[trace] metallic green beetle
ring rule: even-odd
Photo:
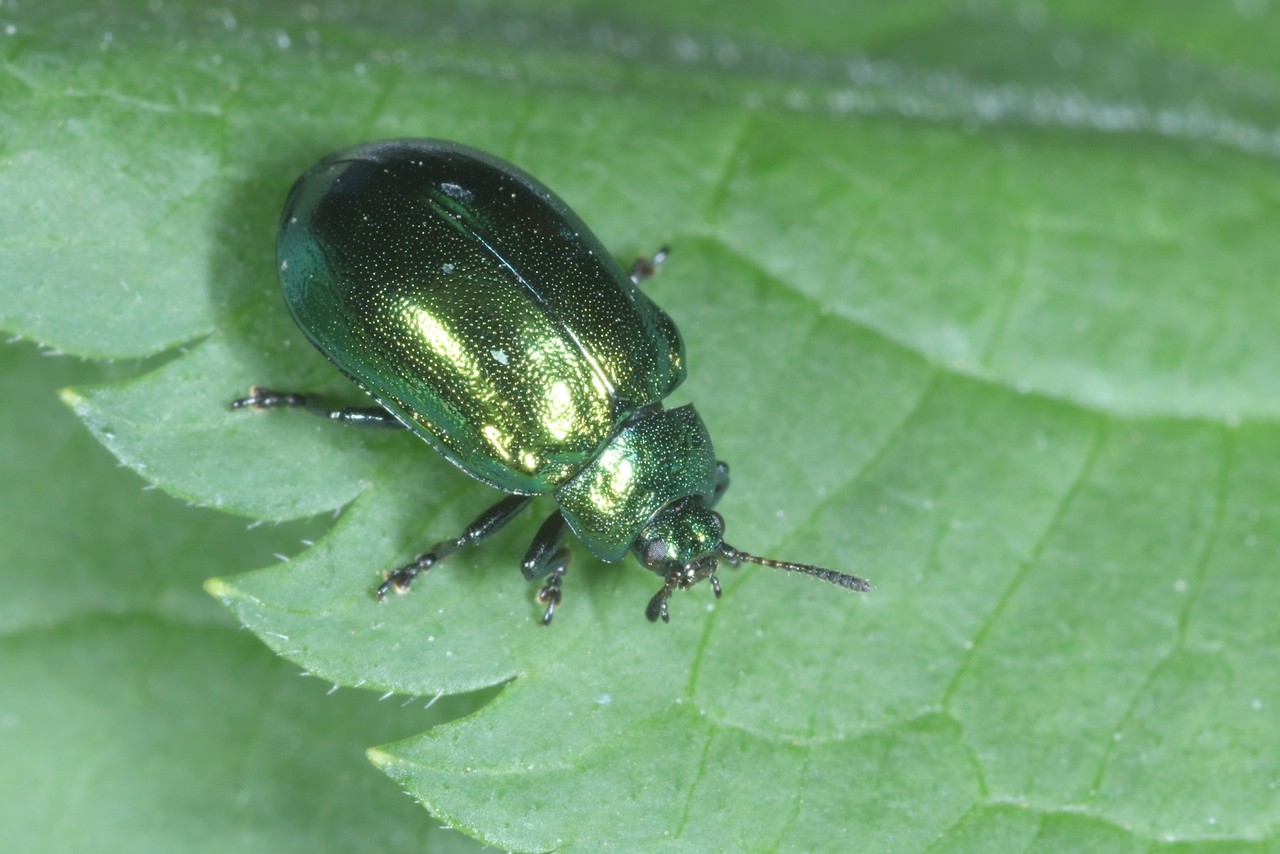
[[[661,403],[687,376],[682,339],[671,319],[636,286],[653,265],[638,261],[629,277],[575,214],[541,183],[508,163],[463,145],[435,140],[396,140],[364,144],[327,156],[297,179],[285,205],[278,240],[278,264],[285,300],[301,330],[319,350],[379,403],[375,408],[330,409],[307,395],[256,388],[232,407],[300,406],[347,424],[407,427],[468,474],[510,495],[483,513],[457,538],[444,541],[388,575],[376,594],[406,590],[415,577],[455,550],[487,538],[540,495],[553,494],[558,508],[540,528],[521,566],[527,579],[548,578],[537,597],[545,604],[544,625],[553,618],[570,555],[564,541],[569,530],[600,560],[617,563],[631,549],[643,565],[665,579],[645,611],[649,620],[668,620],[668,596],[707,578],[718,598],[717,562],[749,562],[808,574],[857,590],[870,590],[865,580],[823,568],[754,557],[723,542],[723,519],[712,508],[728,485],[728,466],[717,461],[706,428],[691,405],[666,410]]]

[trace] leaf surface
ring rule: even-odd
[[[847,4],[706,6],[583,2],[532,13],[514,5],[264,9],[123,3],[60,19],[28,11],[3,45],[6,134],[0,162],[0,321],[16,332],[86,356],[147,355],[187,345],[134,380],[71,390],[64,396],[113,454],[165,490],[199,504],[271,521],[342,511],[317,545],[281,565],[208,583],[248,627],[280,654],[337,683],[427,697],[504,686],[477,714],[371,751],[372,760],[440,817],[489,844],[510,849],[946,850],[1028,848],[1273,847],[1280,803],[1278,591],[1280,303],[1276,298],[1280,92],[1276,13],[1257,3],[1189,13],[1081,2],[1060,10],[1009,4]],[[407,436],[366,435],[296,413],[232,414],[225,404],[253,383],[360,399],[294,329],[278,297],[271,251],[278,206],[294,176],[320,155],[364,139],[398,136],[455,138],[513,160],[557,190],[621,257],[673,246],[663,277],[645,286],[683,329],[692,373],[672,402],[695,401],[735,479],[721,506],[735,546],[870,576],[877,590],[862,597],[755,566],[723,573],[724,599],[698,588],[673,599],[671,625],[649,626],[641,611],[658,582],[630,562],[609,567],[578,554],[553,628],[542,629],[516,565],[539,520],[531,516],[379,608],[369,593],[384,571],[461,528],[495,497]]]

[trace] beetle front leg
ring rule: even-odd
[[[393,589],[398,593],[406,592],[415,578],[452,553],[462,548],[478,544],[503,527],[532,501],[534,496],[511,495],[494,504],[473,521],[458,538],[441,541],[409,563],[387,574],[386,579],[376,590],[376,596],[380,601]]]
[[[665,573],[663,586],[651,599],[646,608],[646,618],[653,623],[660,619],[665,623],[669,622],[668,600],[675,590],[687,590],[705,579],[710,581],[715,596],[718,600],[722,594],[722,587],[715,573],[718,561],[716,555],[704,555],[693,562],[682,566],[678,564],[670,566]]]
[[[563,579],[572,556],[571,552],[563,543],[568,531],[568,524],[558,509],[549,516],[537,532],[522,562],[521,568],[525,578],[530,580],[547,577],[547,581],[537,594],[537,600],[546,605],[541,625],[549,625],[554,617],[555,610],[562,600],[561,588]]]
[[[651,599],[646,608],[646,616],[649,622],[655,622],[660,619],[665,623],[669,623],[668,601],[671,594],[679,586],[679,568],[673,568],[666,573],[662,588]]]
[[[249,408],[255,410],[275,408],[302,408],[313,414],[351,426],[366,426],[404,429],[404,424],[383,407],[360,407],[330,408],[309,394],[276,391],[252,385],[248,397],[232,400],[229,406],[233,409]]]

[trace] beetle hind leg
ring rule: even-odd
[[[233,410],[247,408],[254,410],[277,408],[302,408],[313,414],[351,426],[367,426],[399,429],[406,426],[382,406],[333,408],[324,404],[313,395],[291,392],[283,392],[252,385],[248,396],[231,401],[230,406]]]

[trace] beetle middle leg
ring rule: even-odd
[[[718,502],[727,490],[730,484],[729,467],[727,463],[718,460],[716,463],[715,480],[714,490],[708,502],[710,506],[714,507]]]
[[[453,539],[441,541],[409,563],[389,573],[384,581],[376,590],[376,596],[381,601],[392,588],[398,593],[406,592],[415,578],[452,553],[462,548],[480,543],[507,524],[532,501],[534,496],[511,494],[487,509],[468,526],[461,535]]]
[[[251,385],[249,396],[231,401],[230,405],[232,409],[250,408],[256,410],[275,408],[302,408],[315,415],[353,426],[368,426],[400,429],[406,426],[382,406],[331,408],[316,399],[314,395],[290,392],[282,392]]]
[[[555,610],[562,600],[562,582],[572,555],[570,549],[563,544],[568,532],[568,524],[558,509],[547,518],[536,534],[522,562],[522,572],[527,580],[547,578],[546,582],[537,595],[538,601],[547,605],[542,620],[542,625],[549,625],[554,617]]]

